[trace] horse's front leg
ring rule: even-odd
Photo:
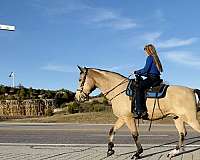
[[[127,126],[131,132],[133,138],[136,145],[137,149],[136,153],[132,156],[132,159],[138,159],[140,158],[140,154],[143,153],[143,149],[140,142],[139,142],[138,138],[139,136],[136,124],[135,119],[134,119],[131,117],[127,117],[125,120]]]
[[[113,141],[114,137],[115,134],[117,129],[121,128],[124,124],[125,123],[123,119],[121,118],[119,118],[116,122],[114,126],[110,129],[109,134],[109,140],[108,147],[107,156],[112,156],[110,155],[114,154],[114,150],[113,149],[114,145]]]
[[[132,136],[135,142],[137,149],[136,153],[133,155],[131,159],[139,159],[140,158],[140,154],[143,153],[143,149],[139,141],[138,140],[138,134],[136,133],[134,134],[132,134]]]

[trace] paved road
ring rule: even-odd
[[[107,144],[108,132],[112,125],[96,125],[90,124],[92,125],[84,124],[44,124],[46,123],[39,124],[35,123],[35,124],[17,124],[0,123],[0,143],[31,143],[50,144],[48,143],[55,144]],[[168,142],[172,142],[177,141],[178,137],[176,129],[173,125],[153,125],[151,132],[148,132],[149,124],[140,125],[140,140],[142,144],[163,144]],[[133,142],[132,137],[129,131],[125,125],[124,127],[119,130],[116,135],[115,139],[115,143],[120,144],[132,144]],[[199,138],[200,134],[199,134],[188,127],[188,131],[187,144],[193,140],[197,137]],[[198,141],[197,144],[200,144]]]
[[[48,159],[68,159],[92,159],[130,159],[133,153],[136,149],[134,146],[132,138],[127,128],[123,127],[117,134],[115,140],[116,147],[115,148],[116,154],[108,158],[106,158],[107,142],[107,134],[112,125],[72,124],[16,124],[0,123],[0,159],[33,159],[37,160]],[[149,126],[145,124],[140,126],[140,140],[142,143],[145,150],[142,159],[148,159],[152,160],[161,159],[167,159],[166,154],[173,149],[177,142],[177,131],[173,125],[153,125],[151,132],[147,132]],[[200,135],[194,131],[189,127],[187,127],[188,132],[188,136],[186,140],[187,147],[185,153],[173,158],[174,159],[191,160],[193,159],[200,160]]]

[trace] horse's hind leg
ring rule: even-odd
[[[195,130],[200,133],[200,125],[198,120],[196,119],[186,122]]]
[[[143,149],[140,142],[139,143],[138,136],[139,136],[135,120],[131,117],[127,117],[126,119],[125,117],[125,122],[127,126],[131,132],[133,138],[135,142],[137,148],[137,152],[133,155],[132,159],[135,158],[136,158],[136,159],[140,157],[140,155],[143,151]]]
[[[185,147],[183,146],[185,137],[187,133],[186,130],[185,126],[185,122],[184,122],[179,118],[176,119],[174,119],[174,122],[179,134],[179,142],[177,146],[176,145],[176,149],[172,150],[168,155],[168,157],[172,157],[179,153],[181,148],[181,147]]]
[[[182,122],[184,121],[179,118],[176,119],[174,119],[174,122],[177,129],[179,133],[179,143],[176,148],[177,149],[181,149],[179,148],[183,147],[183,142],[184,144],[185,137],[187,134],[185,126],[185,122]]]
[[[113,127],[110,129],[109,134],[109,140],[108,147],[107,156],[112,156],[110,155],[114,154],[114,150],[113,149],[114,145],[113,141],[114,137],[115,134],[117,129],[121,128],[124,124],[125,123],[123,119],[122,118],[118,118],[118,119]]]

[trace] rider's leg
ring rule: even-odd
[[[143,112],[147,112],[146,102],[145,95],[145,90],[149,88],[151,87],[149,86],[151,86],[153,82],[152,83],[151,79],[147,78],[145,79],[140,81],[137,87],[136,88],[136,111],[138,114],[142,114]]]
[[[141,110],[144,112],[147,111],[146,103],[145,92],[146,90],[150,88],[153,84],[159,80],[160,82],[160,78],[158,77],[149,77],[151,76],[147,77],[146,79],[142,80],[140,84],[139,83],[139,88],[140,92],[138,92],[140,95],[140,101],[141,105],[139,105],[143,107],[142,108]],[[138,96],[139,98],[139,95]]]
[[[140,114],[145,111],[144,106],[143,108],[144,94],[144,86],[143,88],[144,84],[143,86],[144,81],[142,79],[138,84],[136,88],[136,97],[135,98],[136,102],[135,105],[136,103],[135,110],[136,108],[136,113]]]

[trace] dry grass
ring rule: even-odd
[[[4,122],[19,122],[28,123],[28,122],[32,123],[36,122],[34,123],[85,123],[104,124],[112,124],[116,122],[117,118],[110,112],[100,112],[82,113],[70,114],[66,115],[62,112],[59,113],[54,115],[55,116],[48,117],[32,118],[16,119],[8,120],[4,120]],[[172,118],[165,118],[163,119],[154,121],[153,124],[169,124],[173,123],[173,122]],[[200,118],[200,111],[198,114],[199,120]],[[149,121],[142,121],[145,123],[149,123]]]
[[[114,123],[116,120],[116,118],[112,113],[108,112],[92,112],[90,113],[80,113],[64,115],[65,114],[57,114],[53,116],[49,117],[34,118],[18,119],[6,121],[7,122],[28,122],[51,123],[86,123]]]

